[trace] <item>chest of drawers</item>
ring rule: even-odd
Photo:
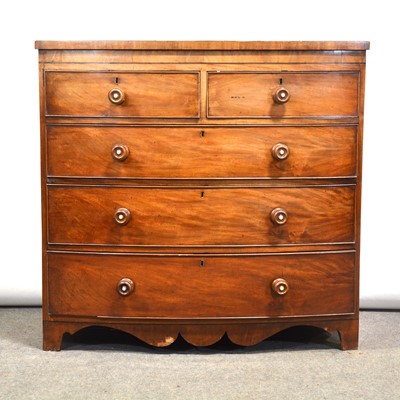
[[[43,349],[60,350],[63,335],[91,326],[103,326],[123,330],[154,346],[168,346],[180,335],[195,346],[212,345],[226,334],[233,343],[251,346],[280,331],[295,326],[314,326],[340,334],[342,350],[358,347],[358,307],[363,103],[367,42],[58,42],[38,41],[35,48],[39,49],[42,173],[43,263]]]

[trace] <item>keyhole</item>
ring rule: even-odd
[[[199,262],[200,267],[204,267],[205,263],[205,261],[204,260],[200,260],[200,264]]]
[[[279,84],[282,85],[283,84],[283,80],[281,77],[279,80]]]
[[[119,77],[116,77],[115,79],[115,83],[118,84],[119,84]]]
[[[202,139],[205,135],[205,131],[201,130],[203,131],[200,131],[200,137],[202,137]]]
[[[205,191],[201,191],[201,198],[204,198],[205,193],[203,192]]]

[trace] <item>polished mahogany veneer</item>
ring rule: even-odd
[[[233,117],[248,117],[252,118],[261,117],[269,118],[278,117],[291,118],[289,117],[356,116],[358,109],[358,73],[334,73],[330,72],[324,73],[310,73],[306,71],[299,71],[295,73],[282,72],[278,74],[274,73],[208,73],[208,117],[222,117],[226,118]]]
[[[154,346],[168,346],[180,335],[193,345],[208,346],[227,335],[232,342],[242,345],[255,344],[282,330],[297,326],[315,326],[330,332],[339,331],[342,349],[358,348],[360,218],[365,55],[369,42],[140,42],[124,41],[64,42],[38,41],[41,122],[43,254],[43,349],[60,350],[64,333],[74,333],[85,327],[102,326],[123,330]]]
[[[256,178],[331,177],[356,177],[357,129],[353,126],[339,126],[309,127],[299,126],[277,127],[211,127],[207,126],[193,127],[127,127],[71,126],[49,125],[47,129],[48,167],[48,176],[57,177],[101,177],[124,178],[231,178],[252,177]],[[118,157],[118,145],[122,146]]]
[[[54,116],[94,116],[98,117],[111,116],[115,117],[126,116],[160,118],[199,118],[199,72],[189,73],[110,73],[78,72],[74,73],[60,72],[48,72],[45,76],[46,98],[46,114]],[[104,93],[108,94],[108,101],[104,97]]]
[[[210,246],[229,245],[294,244],[354,242],[354,187],[341,187],[239,188],[209,188],[203,189],[181,188],[115,188],[51,186],[48,190],[48,239],[50,243],[79,244],[166,245],[206,245]],[[130,214],[130,220],[122,226],[115,221],[115,212],[123,207]],[[270,215],[278,208],[286,212],[286,221],[273,220]]]
[[[97,255],[89,258],[80,254],[50,254],[49,259],[49,279],[53,289],[50,293],[50,313],[63,316],[133,317],[174,318],[241,317],[279,317],[318,314],[352,313],[354,300],[354,252],[320,256],[316,254],[227,257],[170,257],[110,255]],[[116,283],[126,274],[133,282],[132,292],[122,297],[116,289]],[[291,285],[284,297],[275,292],[271,282],[279,275]],[[154,272],[149,279],[149,270]],[[326,301],[320,302],[322,296]]]

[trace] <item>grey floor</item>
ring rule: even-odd
[[[64,350],[60,352],[42,352],[41,347],[41,308],[0,308],[0,399],[108,399],[319,399],[400,399],[400,312],[361,312],[360,347],[357,351],[340,351],[337,335],[328,336],[320,333],[295,331],[247,348],[235,346],[224,340],[216,345],[205,348],[196,348],[180,340],[169,348],[159,349],[153,348],[127,335],[110,331],[98,330],[86,331],[64,340]]]

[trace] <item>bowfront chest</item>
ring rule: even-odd
[[[227,335],[234,344],[253,345],[282,330],[296,326],[314,326],[340,333],[342,349],[355,349],[358,345],[359,269],[362,138],[366,42],[58,42],[38,41],[39,57],[42,170],[43,266],[43,349],[60,350],[64,333],[72,333],[89,326],[106,326],[127,332],[154,346],[168,346],[180,335],[193,345],[208,346]]]

